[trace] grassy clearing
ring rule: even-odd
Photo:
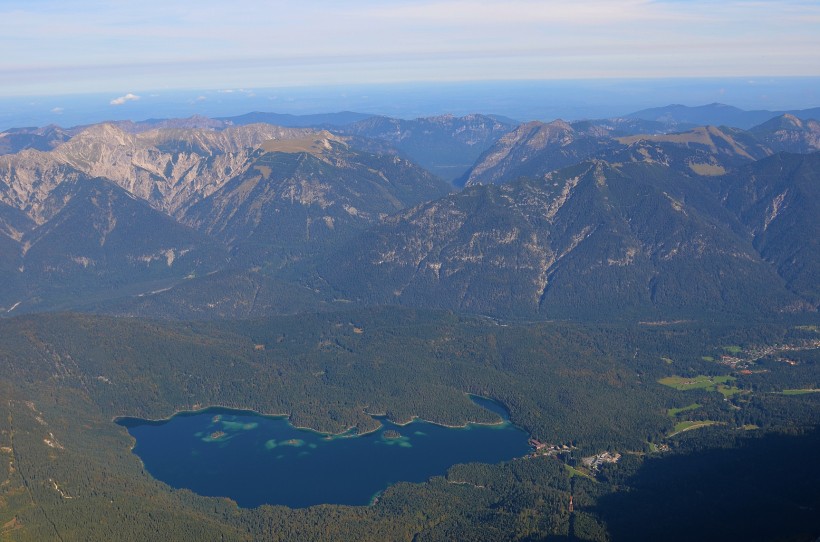
[[[781,394],[786,395],[802,395],[807,394],[816,393],[820,392],[820,389],[786,389],[781,392]]]
[[[673,429],[673,432],[668,435],[668,437],[672,437],[683,432],[697,429],[714,425],[719,423],[719,422],[708,420],[703,420],[699,421],[683,421],[676,424]]]
[[[717,385],[716,391],[720,392],[725,398],[729,398],[737,394],[742,392],[742,390],[734,386]]]
[[[567,464],[563,464],[568,472],[570,478],[575,476],[579,476],[594,480],[594,478],[588,474],[580,470],[574,468]]]
[[[266,141],[262,144],[262,148],[267,152],[298,153],[308,153],[319,156],[323,154],[331,148],[330,142],[345,144],[343,139],[325,131],[314,134],[309,134],[301,138],[285,139],[274,139]]]
[[[667,415],[671,418],[675,417],[681,413],[695,410],[703,406],[697,403],[693,403],[684,407],[676,408],[669,408],[667,411]]]
[[[661,384],[675,389],[679,391],[686,391],[696,389],[704,389],[708,391],[715,391],[718,386],[735,380],[735,378],[727,375],[721,376],[712,376],[699,375],[695,377],[690,377],[672,376],[663,378],[657,381]]]
[[[711,376],[700,375],[695,377],[689,377],[671,376],[658,380],[659,383],[675,389],[679,391],[687,391],[697,389],[702,389],[706,391],[716,391],[722,394],[726,399],[742,392],[740,389],[730,384],[735,378],[727,375],[709,377]]]
[[[723,349],[728,352],[732,354],[738,354],[742,352],[742,348],[740,346],[734,345],[731,345],[727,346],[723,346]]]
[[[695,173],[702,176],[717,176],[726,174],[726,169],[722,166],[704,163],[690,163],[689,168]]]
[[[706,146],[717,152],[717,148],[713,136],[716,129],[708,127],[699,127],[685,132],[669,134],[651,135],[640,135],[620,137],[616,139],[621,143],[628,145],[639,141],[658,142],[667,142],[681,144],[697,144]],[[729,140],[728,142],[733,148],[738,145],[733,141]]]

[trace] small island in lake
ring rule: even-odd
[[[402,435],[398,431],[390,429],[387,430],[386,430],[382,433],[382,437],[385,439],[398,439],[402,438]]]
[[[213,440],[217,440],[225,436],[226,434],[225,432],[221,431],[214,431],[214,432],[210,434],[210,439]]]

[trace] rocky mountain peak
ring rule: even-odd
[[[803,120],[791,114],[783,114],[755,127],[750,130],[755,136],[776,151],[783,151],[801,153],[807,153],[820,150],[820,122],[810,119]]]
[[[64,147],[65,154],[76,153],[80,153],[92,145],[99,145],[104,144],[108,146],[134,146],[137,140],[135,135],[129,133],[113,123],[102,123],[87,127],[59,147]]]
[[[229,179],[244,172],[259,148],[266,142],[302,141],[308,139],[324,141],[319,147],[330,145],[329,141],[339,139],[328,132],[297,128],[286,128],[265,124],[253,124],[228,128],[224,130],[172,128],[167,127],[132,133],[113,123],[104,123],[86,128],[51,152],[29,151],[2,157],[0,171],[5,171],[2,179],[12,190],[1,200],[27,212],[33,219],[38,220],[40,206],[50,191],[70,176],[75,179],[78,172],[93,177],[103,177],[111,180],[132,194],[147,201],[155,208],[167,213],[176,213],[214,192]]]
[[[589,157],[593,152],[606,147],[598,145],[600,138],[593,136],[577,133],[569,123],[559,119],[548,123],[534,121],[523,124],[505,135],[481,157],[469,173],[466,184],[470,185],[502,182],[522,176],[540,176],[554,169],[566,166]]]
[[[787,122],[794,126],[798,128],[803,128],[803,124],[801,120],[797,117],[793,115],[787,113],[781,116],[783,121]]]

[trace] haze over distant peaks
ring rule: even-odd
[[[778,111],[758,110],[746,111],[733,106],[719,103],[693,107],[677,104],[663,107],[646,109],[626,115],[626,117],[659,122],[674,126],[676,125],[683,128],[694,125],[723,125],[746,129],[765,122],[773,117],[788,113],[801,119],[820,118],[820,108],[785,111]]]

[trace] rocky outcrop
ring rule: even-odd
[[[802,120],[792,114],[784,114],[751,129],[751,133],[775,151],[783,151],[795,153],[808,153],[820,150],[820,122],[811,119]]]
[[[63,181],[76,179],[78,174],[109,179],[135,196],[148,202],[156,209],[172,215],[178,215],[191,205],[219,189],[227,180],[244,172],[264,142],[279,139],[301,138],[316,132],[311,130],[284,128],[261,124],[227,128],[221,131],[198,129],[160,129],[137,133],[130,133],[113,124],[102,124],[89,127],[50,152],[30,150],[13,155],[0,156],[0,201],[22,210],[39,224],[47,219],[42,206],[49,193]]]
[[[524,124],[502,137],[494,146],[484,153],[467,175],[466,185],[491,184],[507,182],[522,177],[539,177],[553,170],[568,166],[617,145],[615,141],[594,131],[578,132],[568,123],[559,120],[548,123],[535,121]]]

